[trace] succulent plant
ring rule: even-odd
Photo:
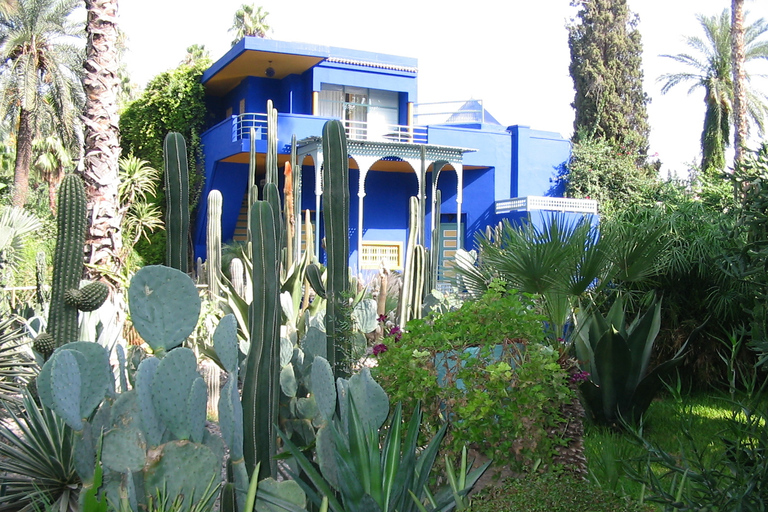
[[[59,189],[56,248],[54,253],[51,298],[46,333],[40,334],[45,338],[34,344],[46,353],[40,352],[45,358],[51,354],[50,346],[58,347],[78,339],[78,311],[92,311],[100,307],[108,297],[109,291],[105,284],[98,282],[86,284],[80,289],[84,266],[84,251],[87,222],[86,200],[84,186],[80,177],[71,174],[65,176]]]
[[[188,240],[190,223],[189,208],[189,176],[186,143],[181,133],[171,132],[166,135],[163,146],[165,186],[167,204],[166,223],[166,264],[181,271],[185,274],[189,272]]]

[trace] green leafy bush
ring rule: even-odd
[[[500,465],[508,464],[517,469],[532,467],[538,462],[550,462],[556,445],[567,440],[553,439],[547,433],[563,421],[559,409],[573,395],[567,384],[567,375],[558,364],[558,353],[544,344],[544,318],[539,312],[533,296],[506,289],[495,282],[481,299],[464,303],[460,309],[431,318],[410,321],[400,341],[391,342],[378,356],[377,379],[389,394],[392,402],[401,402],[411,411],[420,400],[425,411],[426,430],[431,434],[437,431],[442,418],[447,416],[456,428],[451,429],[443,447],[456,458],[465,444],[474,445]]]

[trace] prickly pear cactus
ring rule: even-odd
[[[193,281],[181,271],[160,265],[144,267],[137,272],[131,281],[128,291],[129,307],[132,321],[136,330],[155,352],[160,355],[181,344],[195,329],[200,312],[201,302]]]

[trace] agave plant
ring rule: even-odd
[[[0,321],[0,401],[8,403],[16,401],[22,389],[34,373],[35,363],[29,352],[24,350],[24,338],[23,331],[16,326],[13,318],[8,318]]]
[[[320,461],[320,470],[308,459],[300,449],[281,433],[287,451],[294,457],[312,485],[296,478],[311,501],[320,507],[323,497],[327,497],[330,511],[335,512],[391,512],[448,511],[465,502],[464,498],[491,462],[467,473],[465,459],[459,479],[453,478],[453,486],[445,488],[433,495],[427,487],[439,446],[445,434],[447,425],[443,425],[424,449],[417,444],[421,420],[421,412],[418,404],[412,416],[403,440],[403,422],[401,404],[397,405],[383,439],[378,429],[361,420],[350,394],[348,403],[349,411],[347,431],[336,421],[327,424],[335,451],[325,456],[333,457],[332,461]]]
[[[0,472],[3,476],[0,488],[0,511],[29,512],[37,510],[48,510],[61,512],[78,511],[78,497],[81,481],[75,470],[74,441],[73,431],[56,414],[44,407],[40,408],[26,390],[22,398],[22,411],[16,411],[6,406],[9,417],[0,424]]]
[[[582,369],[590,374],[580,387],[587,411],[595,422],[616,427],[623,421],[636,424],[662,386],[664,377],[682,361],[685,344],[673,358],[649,370],[654,342],[659,331],[661,303],[657,300],[645,314],[634,319],[630,324],[626,324],[624,301],[618,297],[605,318],[597,311],[581,313],[576,335],[575,347],[578,360],[582,362]]]

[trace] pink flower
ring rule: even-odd
[[[389,349],[388,348],[385,344],[381,343],[380,344],[374,345],[373,348],[373,355],[376,356],[387,351]]]

